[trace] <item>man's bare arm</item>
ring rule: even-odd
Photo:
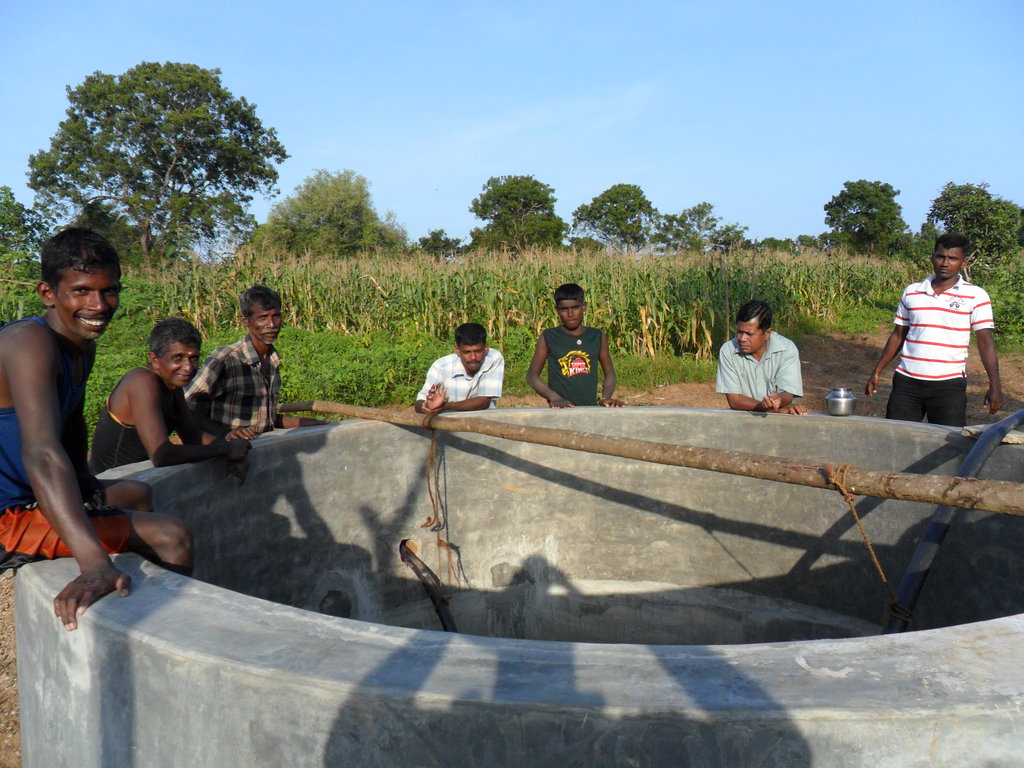
[[[730,408],[734,410],[761,412],[788,412],[794,398],[793,394],[786,392],[777,392],[760,400],[735,393],[727,393],[726,397]]]
[[[614,366],[612,362],[609,350],[607,335],[602,332],[599,353],[599,361],[602,371],[603,378],[602,385],[602,393],[598,404],[604,407],[623,407],[626,403],[613,397],[617,382]]]
[[[574,407],[569,401],[561,397],[546,385],[540,378],[540,373],[545,363],[548,353],[548,349],[543,333],[537,339],[533,357],[529,365],[526,376],[527,383],[542,397],[547,401],[550,407],[557,408]]]
[[[997,354],[991,329],[983,329],[976,332],[976,338],[980,358],[988,376],[989,384],[983,403],[988,407],[990,415],[999,411],[1003,404],[1003,399]]]
[[[250,446],[246,440],[226,441],[220,438],[203,443],[201,431],[199,440],[191,440],[177,446],[168,439],[169,432],[163,413],[161,399],[165,396],[158,378],[143,370],[129,374],[121,385],[123,389],[117,393],[117,400],[126,403],[130,423],[134,424],[138,435],[150,459],[155,466],[168,466],[198,461],[221,456],[237,461],[244,458]],[[188,409],[181,394],[178,390],[172,395],[181,402],[174,402],[174,408],[188,420]],[[190,438],[195,438],[195,431],[186,426],[184,432]]]
[[[0,366],[10,401],[17,413],[23,446],[22,458],[34,495],[47,519],[70,550],[80,569],[80,575],[63,589],[55,600],[55,612],[66,629],[77,628],[77,616],[104,595],[115,590],[127,595],[130,579],[114,567],[85,514],[73,464],[61,441],[62,434],[57,387],[59,353],[56,341],[49,330],[41,326],[27,324],[12,333],[0,346]]]
[[[452,411],[463,412],[488,409],[490,406],[492,398],[488,396],[477,396],[460,401],[450,402],[443,402],[440,406],[435,409],[427,408],[423,400],[416,403],[424,403],[417,412],[424,413],[436,413]]]
[[[901,349],[910,326],[896,325],[884,345],[882,353],[865,386],[865,393],[868,397],[876,394],[882,372],[897,355]]]

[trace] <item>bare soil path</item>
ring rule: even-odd
[[[858,397],[858,415],[883,417],[889,390],[892,366],[884,377],[879,393],[873,398],[863,397],[864,384],[878,357],[889,331],[888,327],[869,335],[858,336],[834,335],[796,340],[800,348],[805,391],[804,403],[811,411],[824,412],[824,396],[835,386],[849,386]],[[17,768],[21,764],[19,735],[12,574],[0,574],[0,768]],[[1024,408],[1024,352],[1000,352],[1000,364],[1005,403],[1002,411],[992,418],[981,405],[987,386],[987,379],[975,349],[971,351],[968,368],[968,423],[973,424],[989,423]],[[649,391],[620,390],[617,394],[630,405],[724,407],[724,397],[714,393],[714,383],[668,385]],[[542,406],[545,402],[537,396],[503,398],[502,406]]]

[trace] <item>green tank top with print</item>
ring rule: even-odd
[[[582,335],[575,336],[568,333],[560,326],[544,330],[543,334],[548,351],[547,362],[548,387],[575,406],[597,406],[599,354],[601,346],[602,330],[586,326]]]

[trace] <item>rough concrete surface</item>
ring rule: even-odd
[[[17,590],[24,765],[175,765],[558,765],[1013,765],[1023,744],[1015,729],[1024,693],[1024,596],[1008,588],[1019,572],[1022,535],[1017,519],[966,512],[957,523],[914,621],[920,631],[902,635],[730,644],[713,633],[743,627],[743,617],[701,621],[701,644],[687,644],[686,604],[720,616],[739,603],[769,615],[776,605],[816,620],[834,614],[850,635],[879,620],[886,599],[844,502],[829,492],[452,434],[438,439],[440,531],[420,527],[434,512],[424,480],[429,439],[422,431],[379,424],[352,423],[270,436],[253,450],[250,480],[235,491],[215,464],[140,472],[156,488],[158,504],[180,509],[199,533],[198,580],[183,579],[128,555],[117,560],[134,578],[131,597],[106,599],[89,610],[75,634],[62,631],[48,612],[52,594],[75,573],[68,560],[23,568]],[[804,419],[681,409],[620,412],[581,409],[556,415],[557,426],[888,469],[952,474],[969,441],[944,428],[817,416]],[[377,623],[413,604],[408,624],[433,622],[420,585],[398,558],[397,543],[410,537],[456,598],[471,606],[481,634],[454,634]],[[896,580],[931,509],[918,504],[861,499],[857,505],[890,578]],[[523,639],[566,631],[586,637],[613,622],[619,637],[643,637],[650,604],[661,631],[683,641],[596,642]],[[983,476],[1022,481],[1024,448],[999,447]],[[567,628],[531,629],[531,614],[543,609],[557,626],[559,613],[595,615],[594,624],[566,618]],[[551,413],[525,410],[490,417],[551,422]],[[438,536],[455,545],[452,563]]]

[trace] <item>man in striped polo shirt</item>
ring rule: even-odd
[[[887,406],[886,418],[921,422],[926,416],[929,423],[957,426],[966,425],[966,366],[971,330],[975,333],[980,357],[989,379],[989,386],[983,402],[994,415],[1003,403],[997,358],[992,332],[994,325],[991,301],[986,291],[964,280],[960,273],[970,246],[967,239],[959,234],[947,234],[938,238],[931,258],[934,275],[907,287],[902,294],[894,320],[895,326],[864,389],[869,397],[876,393],[881,373],[896,356],[900,356]]]

